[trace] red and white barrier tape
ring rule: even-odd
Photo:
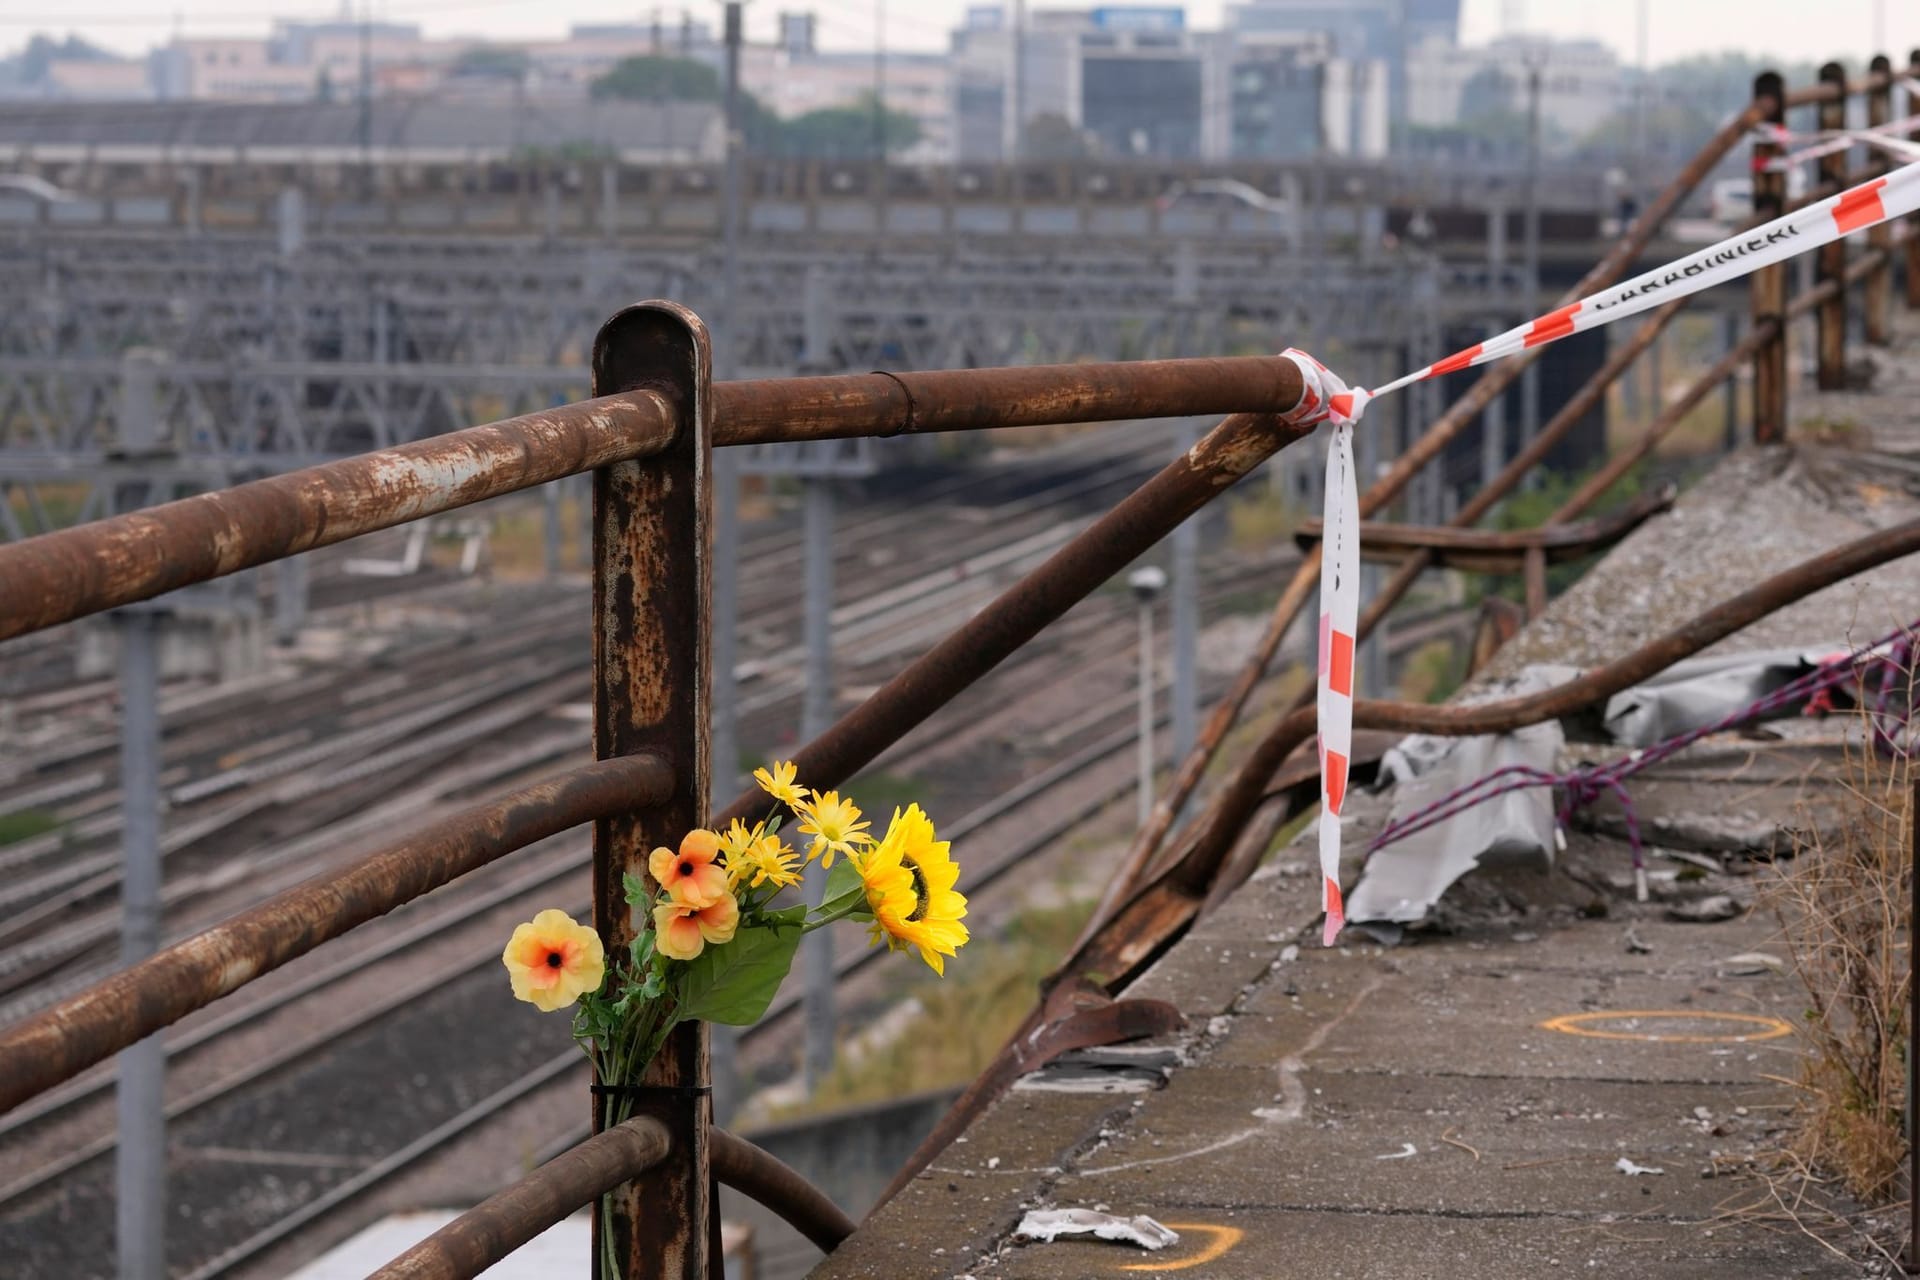
[[[1309,355],[1292,348],[1282,354],[1301,369],[1304,387],[1301,401],[1287,419],[1300,424],[1332,423],[1327,465],[1320,603],[1317,701],[1322,790],[1319,833],[1325,945],[1330,945],[1345,922],[1339,879],[1341,819],[1348,788],[1360,562],[1358,500],[1351,432],[1370,401],[1422,380],[1476,366],[1649,310],[1670,300],[1707,290],[1853,233],[1920,210],[1920,163],[1914,163],[1567,305],[1373,390],[1351,387]],[[1920,145],[1876,134],[1860,140],[1920,160]]]

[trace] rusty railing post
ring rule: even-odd
[[[1846,379],[1846,344],[1847,302],[1843,288],[1848,254],[1844,236],[1818,248],[1815,264],[1815,285],[1831,280],[1843,282],[1842,292],[1824,302],[1816,311],[1817,339],[1817,386],[1821,391],[1844,390]],[[1846,72],[1840,62],[1829,62],[1820,68],[1819,79],[1831,92],[1818,106],[1819,128],[1824,132],[1836,132],[1846,128]],[[1818,170],[1821,186],[1834,190],[1844,189],[1847,183],[1850,148],[1820,157]]]
[[[1906,244],[1905,273],[1905,295],[1908,308],[1920,308],[1920,214],[1914,214],[1908,220],[1911,231]],[[1911,81],[1920,81],[1920,47],[1910,51],[1908,69],[1910,84],[1906,91],[1906,111],[1909,115],[1920,114],[1920,90],[1912,87]]]
[[[1787,297],[1788,265],[1781,263],[1759,269],[1750,276],[1751,323],[1756,329],[1771,320],[1782,327],[1754,353],[1753,436],[1755,443],[1776,443],[1785,439],[1787,394],[1788,338],[1784,325]],[[1762,136],[1754,142],[1752,162],[1752,201],[1754,218],[1762,224],[1780,216],[1784,212],[1785,174],[1771,170],[1770,164],[1783,154],[1783,148],[1773,138]],[[1766,103],[1765,126],[1784,126],[1784,79],[1770,70],[1755,77],[1754,98]]]
[[[1871,346],[1888,346],[1891,341],[1889,305],[1892,277],[1892,223],[1884,222],[1867,231],[1870,248],[1883,252],[1883,261],[1866,277],[1863,296],[1865,341]],[[1884,53],[1872,58],[1870,72],[1875,81],[1867,92],[1867,120],[1870,127],[1885,125],[1892,120],[1892,63]],[[1869,164],[1861,177],[1885,176],[1892,170],[1884,151],[1869,147]]]
[[[643,389],[660,392],[677,412],[673,442],[655,457],[606,466],[594,472],[595,755],[601,759],[654,751],[672,762],[675,786],[667,803],[601,820],[594,829],[593,921],[611,955],[624,951],[636,931],[621,885],[625,871],[647,876],[647,852],[704,823],[708,803],[711,373],[708,331],[693,313],[671,303],[648,302],[621,310],[604,325],[594,341],[593,378],[596,394]],[[709,1237],[718,1228],[707,1141],[710,1112],[707,1029],[702,1023],[676,1029],[643,1081],[660,1092],[633,1103],[634,1116],[652,1116],[665,1126],[671,1150],[661,1163],[613,1192],[610,1223],[595,1213],[595,1276],[603,1280],[601,1233],[610,1229],[623,1280],[707,1280],[721,1265]],[[594,1130],[608,1128],[605,1099],[595,1094]]]

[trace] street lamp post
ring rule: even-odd
[[[1153,802],[1154,751],[1153,747],[1154,697],[1153,615],[1155,602],[1167,584],[1167,576],[1160,567],[1148,565],[1134,570],[1129,576],[1129,585],[1138,604],[1140,672],[1139,677],[1138,780],[1138,823],[1144,828],[1150,816]]]

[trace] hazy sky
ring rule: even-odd
[[[1798,59],[1869,53],[1880,29],[1895,58],[1920,42],[1920,2],[1911,0],[1642,0],[1649,12],[1647,36],[1650,56],[1655,63],[1697,52],[1733,49]],[[262,34],[274,17],[331,17],[340,14],[340,0],[78,0],[59,18],[25,16],[63,13],[58,7],[0,3],[0,48],[18,47],[32,31],[75,31],[119,51],[134,52],[165,39],[176,28],[190,34]],[[649,21],[656,6],[646,0],[557,0],[537,5],[524,0],[352,0],[355,12],[370,1],[377,16],[418,23],[433,36],[469,35],[504,39],[560,36],[571,21]],[[1612,44],[1629,63],[1635,59],[1637,7],[1633,0],[1463,0],[1463,36],[1473,43],[1501,33],[1510,21],[1559,36],[1592,36]],[[819,16],[821,43],[831,47],[872,47],[876,0],[752,0],[747,6],[749,39],[771,39],[778,11],[811,9]],[[945,35],[970,0],[878,0],[885,11],[886,42],[891,48],[944,48]],[[1225,0],[1193,0],[1185,5],[1191,26],[1216,26]],[[659,5],[671,24],[684,8],[717,24],[718,0]]]

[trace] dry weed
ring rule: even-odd
[[[1804,1170],[1823,1169],[1865,1204],[1882,1204],[1900,1194],[1907,1082],[1912,804],[1913,771],[1908,760],[1879,757],[1866,741],[1849,751],[1844,777],[1849,798],[1836,818],[1805,824],[1794,858],[1781,865],[1769,892],[1790,956],[1809,998],[1800,1033],[1809,1050],[1800,1074],[1800,1104],[1795,1113],[1790,1152]]]

